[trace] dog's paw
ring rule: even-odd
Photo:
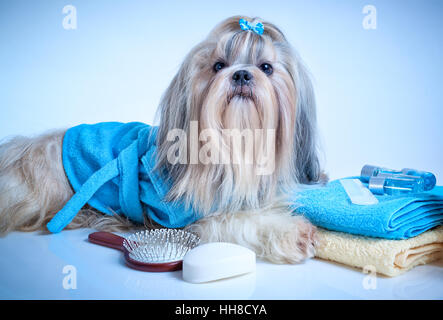
[[[316,233],[316,228],[304,218],[300,217],[290,217],[292,218],[284,230],[280,230],[281,233],[270,246],[268,253],[265,258],[265,259],[275,263],[289,263],[291,264],[300,262],[315,255]]]
[[[314,257],[315,253],[315,247],[317,239],[316,238],[316,227],[314,226],[306,220],[302,219],[296,222],[297,228],[297,233],[296,238],[297,248],[300,255],[304,258],[309,258]]]

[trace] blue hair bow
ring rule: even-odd
[[[242,30],[246,31],[250,30],[258,34],[258,35],[262,35],[264,31],[264,27],[262,23],[261,22],[257,22],[257,23],[253,25],[248,21],[244,19],[240,19],[239,22],[239,24]]]

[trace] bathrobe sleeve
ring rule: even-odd
[[[156,158],[156,128],[142,123],[135,122],[131,123],[106,122],[93,125],[81,125],[70,129],[66,132],[63,143],[63,164],[66,175],[75,193],[65,206],[54,217],[47,226],[51,232],[58,232],[68,225],[86,203],[105,214],[111,215],[115,213],[123,215],[136,222],[143,223],[145,213],[156,222],[166,227],[175,228],[184,226],[196,220],[197,216],[192,209],[187,210],[180,204],[163,201],[171,184],[167,181],[162,181],[157,173],[153,170]]]

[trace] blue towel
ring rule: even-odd
[[[294,207],[295,212],[303,215],[315,225],[331,230],[373,237],[392,239],[407,239],[418,235],[436,226],[443,224],[443,187],[436,187],[432,190],[424,193],[418,194],[391,196],[386,195],[376,196],[380,203],[373,205],[356,205],[351,203],[349,198],[339,180],[333,180],[325,186],[301,191],[294,196],[296,200]]]
[[[66,174],[75,194],[47,225],[48,230],[52,232],[59,232],[70,223],[75,216],[86,203],[103,213],[111,215],[115,213],[123,215],[134,221],[143,223],[145,214],[164,227],[173,228],[183,227],[197,220],[201,216],[191,208],[185,208],[182,203],[172,202],[166,202],[164,199],[172,184],[167,178],[167,174],[161,174],[153,170],[156,157],[156,140],[157,128],[141,123],[136,122],[130,123],[106,122],[93,125],[81,125],[68,129],[64,136],[62,152],[63,164]]]

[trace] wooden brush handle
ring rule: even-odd
[[[100,245],[116,249],[123,251],[125,251],[125,249],[123,245],[124,238],[109,232],[96,232],[89,234],[88,239],[91,242]]]

